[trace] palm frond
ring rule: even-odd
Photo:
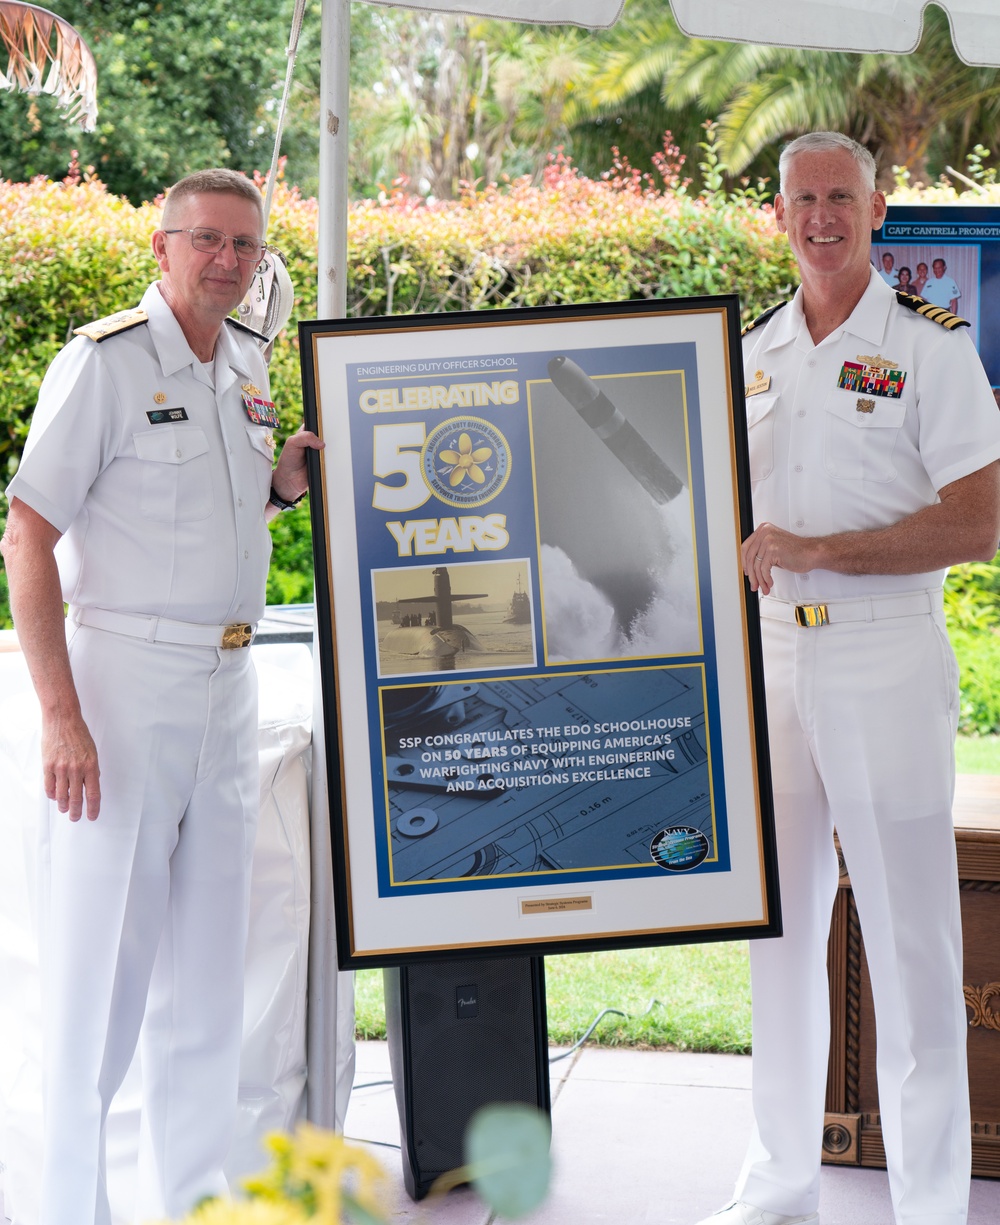
[[[674,73],[665,84],[664,99],[670,105],[679,107],[699,100],[708,110],[718,113],[725,107],[729,99],[748,83],[776,70],[788,63],[798,66],[797,51],[763,45],[712,42],[704,40],[692,40],[678,58]]]
[[[0,0],[0,44],[8,53],[7,71],[0,70],[0,88],[32,94],[46,93],[54,96],[67,113],[70,120],[78,123],[86,131],[94,130],[97,113],[97,74],[94,59],[85,41],[69,23],[45,9],[15,0]]]
[[[829,87],[829,82],[786,74],[776,74],[749,84],[734,98],[720,124],[719,135],[723,160],[731,173],[741,173],[758,154],[784,137],[800,134],[814,128],[838,128],[846,126],[849,118],[848,101],[838,89]]]
[[[650,84],[662,82],[669,72],[673,61],[686,42],[671,22],[639,23],[632,29],[633,37],[626,43],[609,43],[595,61],[590,78],[583,90],[586,101],[594,111],[619,105],[632,95],[640,93]]]

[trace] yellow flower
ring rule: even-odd
[[[485,484],[486,477],[479,465],[492,456],[492,449],[485,446],[473,449],[471,439],[468,433],[463,432],[459,438],[459,450],[441,450],[438,455],[443,462],[453,466],[448,480],[452,487],[458,486],[467,475],[478,484]]]
[[[378,1162],[362,1149],[351,1146],[340,1135],[303,1123],[292,1137],[277,1133],[268,1136],[264,1142],[276,1158],[269,1169],[243,1182],[251,1199],[278,1204],[295,1203],[303,1216],[336,1225],[341,1221],[345,1201],[357,1203],[377,1217],[379,1209],[376,1191],[383,1174]]]
[[[303,1123],[298,1128],[295,1134],[288,1174],[290,1183],[309,1185],[315,1197],[316,1215],[326,1221],[340,1221],[342,1198],[345,1192],[372,1212],[378,1212],[376,1189],[384,1174],[377,1161],[363,1150],[347,1144],[340,1135]]]
[[[308,1225],[308,1215],[300,1204],[293,1202],[273,1202],[262,1200],[239,1202],[212,1200],[197,1208],[184,1219],[184,1225]]]

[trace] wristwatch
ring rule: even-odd
[[[290,510],[303,500],[309,490],[305,491],[293,500],[287,500],[277,493],[272,483],[268,501],[280,511]]]

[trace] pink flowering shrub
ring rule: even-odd
[[[397,183],[380,198],[353,204],[349,219],[348,312],[356,316],[732,293],[738,293],[747,319],[789,292],[794,278],[786,243],[776,235],[770,210],[747,193],[690,195],[681,174],[682,159],[670,143],[658,158],[659,182],[641,174],[616,155],[612,169],[596,180],[581,175],[560,150],[552,154],[539,186],[525,179],[502,185],[468,186],[459,201],[428,203]],[[98,180],[75,173],[61,182],[0,183],[0,400],[0,476],[8,476],[16,466],[42,375],[52,357],[80,324],[135,304],[156,272],[148,240],[159,220],[161,200],[136,207],[110,194]],[[277,345],[271,371],[274,391],[288,429],[302,416],[295,321],[315,317],[318,204],[282,182],[276,188],[268,238],[287,256],[298,299],[291,325]]]

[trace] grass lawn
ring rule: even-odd
[[[960,736],[957,743],[956,756],[957,772],[969,774],[1000,774],[1000,735],[978,737]]]
[[[604,1008],[616,1009],[628,1016],[605,1015],[588,1041],[604,1045],[648,1048],[669,1046],[694,1051],[749,1052],[751,1041],[749,966],[746,942],[734,942],[566,955],[545,958],[549,1037],[554,1044],[569,1045],[579,1039]],[[356,975],[357,1031],[360,1038],[385,1038],[385,1025],[381,970],[363,970]],[[1000,737],[959,737],[956,765],[960,773],[1000,773]]]
[[[604,1045],[646,1048],[670,1046],[686,1050],[748,1052],[750,1048],[749,963],[745,941],[554,956],[545,959],[549,1041],[565,1046],[577,1041],[605,1007],[616,1009],[629,1016],[606,1015],[588,1041]],[[356,1031],[359,1038],[382,1038],[386,1035],[381,970],[361,970],[356,975]],[[643,1016],[652,1000],[657,1003]]]

